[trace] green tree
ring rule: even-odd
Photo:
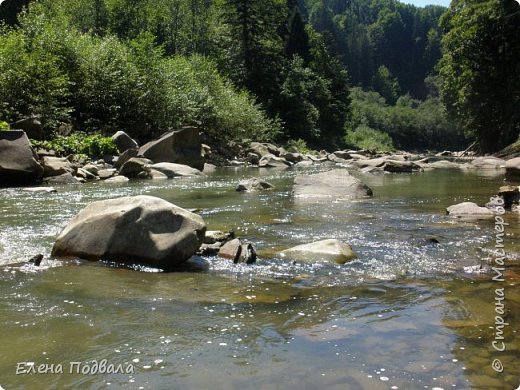
[[[516,140],[520,131],[520,68],[520,6],[513,0],[455,0],[441,20],[445,33],[442,43],[443,55],[440,65],[440,73],[442,77],[442,98],[451,117],[455,119],[465,131],[468,136],[477,139],[482,152],[494,152]]]

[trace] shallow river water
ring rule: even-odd
[[[463,266],[494,263],[494,221],[462,222],[446,216],[445,207],[465,200],[484,204],[506,181],[503,176],[446,170],[411,174],[355,174],[373,189],[374,198],[347,203],[313,203],[292,197],[292,179],[299,171],[268,171],[229,169],[216,171],[207,178],[133,182],[127,185],[88,184],[58,188],[58,194],[31,194],[15,189],[0,190],[0,387],[6,389],[97,389],[101,388],[166,389],[516,389],[520,384],[520,214],[506,214],[507,269],[504,282],[491,280],[494,274],[478,275],[463,273]],[[171,273],[143,272],[86,262],[60,262],[48,258],[54,239],[69,220],[88,203],[96,200],[142,194],[157,196],[202,215],[210,230],[234,230],[237,236],[253,241],[260,257],[256,266],[234,265],[216,258],[198,259],[209,263],[209,270]],[[321,263],[293,264],[276,255],[285,248],[326,238],[337,238],[350,243],[360,259],[341,266]],[[277,187],[269,193],[236,193],[234,189],[240,178],[261,176]],[[496,337],[496,289],[503,289],[505,351],[498,351],[491,346]],[[83,375],[77,368],[93,371],[93,361],[105,360],[114,367],[135,371]],[[16,265],[41,252],[46,258],[40,268]],[[29,362],[46,369],[47,373],[34,373]],[[429,236],[437,237],[439,245],[426,241]]]

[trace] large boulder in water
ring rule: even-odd
[[[199,129],[194,127],[186,127],[179,130],[167,133],[157,140],[149,142],[139,149],[139,155],[143,156],[151,160],[155,163],[169,162],[187,165],[202,171],[204,167],[204,159],[202,156],[202,145],[199,133]]]
[[[20,130],[14,130],[10,131],[0,131],[0,187],[5,186],[31,184],[39,180],[43,174],[43,169],[37,160],[37,156],[31,146],[28,138],[25,132]]]
[[[354,199],[372,196],[372,190],[360,180],[349,174],[348,170],[340,169],[337,169],[312,175],[300,175],[295,177],[294,182],[294,193],[296,197],[312,198],[335,199]]]
[[[52,250],[52,255],[56,257],[73,256],[94,261],[102,259],[124,263],[141,263],[165,269],[170,269],[187,260],[196,253],[205,236],[206,226],[201,217],[159,198],[148,196],[137,196],[98,201],[90,204],[77,214],[58,237]]]
[[[285,250],[281,253],[282,257],[294,260],[313,262],[323,261],[343,264],[358,257],[349,245],[335,239],[328,239],[312,243],[301,245]]]

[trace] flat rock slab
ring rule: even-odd
[[[52,249],[52,257],[77,257],[94,261],[101,259],[129,264],[141,263],[164,269],[170,269],[186,261],[197,252],[205,235],[206,225],[201,217],[159,198],[148,196],[135,196],[99,201],[90,204],[76,215],[58,237]]]
[[[448,207],[447,210],[448,214],[451,216],[468,219],[482,219],[493,218],[495,214],[489,209],[485,207],[479,207],[476,203],[470,202],[464,202]]]
[[[297,246],[283,251],[281,253],[282,257],[294,260],[309,262],[330,262],[339,264],[343,264],[358,257],[357,256],[351,247],[352,246],[335,239],[329,239]]]
[[[337,169],[312,175],[300,175],[295,177],[294,182],[294,195],[298,197],[329,199],[354,199],[372,196],[372,190],[360,180],[349,174],[348,170],[342,169]]]
[[[156,163],[158,164],[149,165],[151,169],[161,172],[169,178],[180,177],[188,177],[205,176],[205,174],[199,170],[186,165],[173,163]]]

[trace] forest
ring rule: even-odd
[[[437,150],[465,147],[474,142],[481,153],[495,152],[517,140],[520,129],[520,6],[513,0],[454,0],[448,9],[437,6],[417,7],[394,0],[77,0],[6,0],[0,4],[0,128],[28,116],[38,116],[45,130],[44,138],[50,139],[66,131],[109,135],[121,129],[143,142],[167,129],[185,125],[198,125],[207,137],[223,140],[249,139],[281,143],[294,142],[314,148],[334,148],[355,147],[373,149]]]

